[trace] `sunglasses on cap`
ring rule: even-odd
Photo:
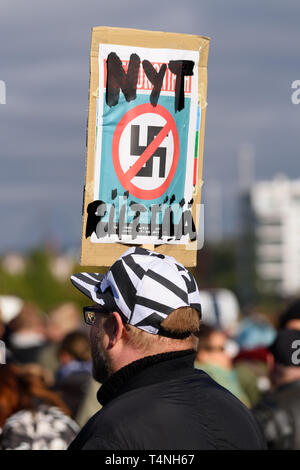
[[[109,315],[110,312],[106,312],[108,311],[96,307],[90,306],[86,307],[83,307],[83,314],[84,320],[87,325],[91,326],[95,323],[96,317],[96,315],[101,314],[105,315]]]
[[[96,317],[96,315],[102,314],[108,316],[111,312],[104,309],[99,308],[91,306],[86,306],[88,307],[83,307],[83,314],[84,320],[87,325],[91,326],[95,323]],[[120,314],[122,321],[125,326],[128,322],[128,321],[124,316],[122,313],[118,312]]]

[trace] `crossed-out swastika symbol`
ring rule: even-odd
[[[128,191],[133,196],[142,200],[149,200],[158,198],[167,190],[175,174],[179,158],[179,138],[177,128],[174,119],[168,110],[159,104],[154,108],[150,103],[145,103],[129,110],[120,120],[116,127],[112,143],[112,158],[115,171],[118,178],[124,189]],[[136,122],[132,123],[133,120],[141,117],[144,121],[147,117],[148,115],[150,122],[142,125],[147,125],[147,146],[144,147],[139,145],[140,127]],[[123,152],[120,143],[124,135],[126,135],[126,127],[130,131],[127,139],[126,137],[123,145],[128,145],[128,151],[127,156],[132,157],[138,157],[132,164],[124,168],[121,163]],[[165,123],[161,126],[156,122],[151,125],[151,118],[153,114],[158,116]],[[153,174],[155,170],[154,157],[159,157],[159,163],[158,176]],[[167,147],[159,147],[167,136],[172,140],[165,144]],[[156,182],[154,187],[149,188],[149,180]],[[135,177],[143,177],[138,179],[142,185],[138,186]],[[168,150],[170,154],[168,158]]]
[[[130,150],[131,156],[141,156],[146,149],[163,128],[159,126],[147,126],[147,146],[139,146],[140,126],[138,125],[131,125]],[[152,155],[145,164],[139,171],[136,175],[136,177],[152,177],[153,173],[153,163],[154,157],[160,157],[159,170],[159,177],[164,179],[166,168],[166,147],[159,147],[154,150]]]

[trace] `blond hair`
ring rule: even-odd
[[[152,334],[144,331],[139,328],[130,325],[126,325],[126,340],[132,348],[151,353],[158,353],[166,351],[185,349],[197,349],[197,339],[195,335],[198,333],[200,326],[200,313],[191,307],[182,307],[175,310],[164,319],[161,324],[161,328],[159,334]]]

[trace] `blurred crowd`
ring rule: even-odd
[[[101,385],[92,378],[92,366],[87,326],[83,322],[77,306],[71,303],[65,303],[47,312],[41,312],[36,305],[11,296],[0,296],[0,377],[0,449],[66,449],[86,422],[100,407],[97,398],[97,391]],[[242,315],[235,294],[225,289],[199,291],[202,299],[202,324],[198,339],[195,367],[205,371],[218,383],[230,391],[253,412],[265,437],[269,449],[300,449],[300,299],[294,299],[281,313],[265,316],[256,311]]]
[[[40,311],[37,306],[31,303],[25,303],[14,297],[1,297],[0,302],[0,338],[5,346],[1,351],[7,364],[0,366],[0,445],[2,449],[66,449],[84,424],[100,407],[96,397],[99,386],[93,379],[91,373],[92,368],[88,332],[81,318],[80,312],[76,306],[71,303],[64,303],[46,313]]]

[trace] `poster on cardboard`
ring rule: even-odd
[[[92,246],[110,244],[142,245],[151,244],[156,246],[173,245],[187,246],[197,239],[197,222],[195,218],[195,196],[199,191],[202,166],[202,147],[203,121],[205,117],[203,106],[203,92],[206,88],[199,89],[199,75],[201,55],[201,47],[194,50],[189,47],[173,47],[170,40],[167,47],[159,47],[156,40],[152,45],[150,40],[125,44],[115,38],[110,42],[106,34],[105,40],[94,44],[92,63],[97,69],[96,93],[90,89],[88,140],[93,136],[93,159],[88,153],[86,187],[90,193],[84,202],[84,217],[83,238]],[[92,124],[96,129],[91,129],[91,101],[96,98],[93,109],[95,114]],[[198,98],[202,94],[202,101]]]
[[[189,234],[182,233],[182,216],[189,208],[189,204],[192,199],[193,187],[196,183],[194,177],[197,161],[194,157],[201,115],[197,100],[198,94],[198,52],[177,50],[141,48],[118,45],[99,44],[99,88],[97,108],[94,199],[103,202],[103,207],[98,209],[101,219],[92,235],[91,241],[97,243],[120,241],[127,243],[186,243]],[[112,104],[107,87],[109,79],[118,81],[118,77],[110,77],[110,74],[128,74],[130,59],[137,69],[135,98],[125,96],[120,86],[119,97]],[[147,75],[147,65],[154,74],[163,76],[159,97],[153,105],[150,100],[153,86]],[[190,66],[187,76],[175,75],[170,69],[170,64],[182,64],[183,61]],[[184,80],[181,110],[176,109],[176,80]],[[170,218],[171,210],[173,218],[173,227]],[[108,60],[115,60],[113,64],[108,64]]]

